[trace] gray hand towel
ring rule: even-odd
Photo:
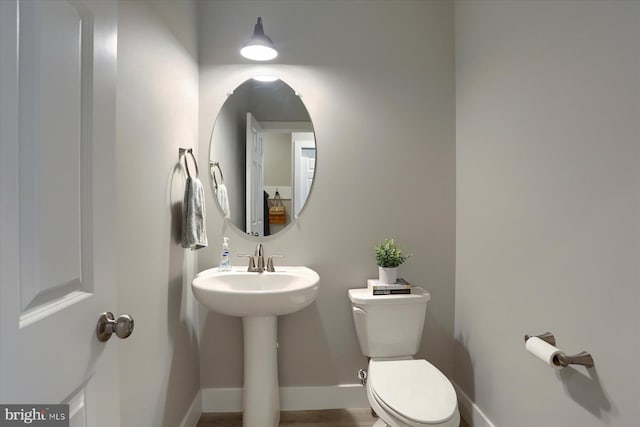
[[[204,190],[202,185],[198,178],[192,178],[187,178],[183,203],[182,240],[182,247],[196,250],[208,246],[205,223],[205,205]]]

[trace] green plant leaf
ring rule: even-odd
[[[397,244],[393,238],[387,238],[375,245],[374,249],[378,266],[386,268],[394,268],[404,263],[411,255],[403,255],[401,247]]]

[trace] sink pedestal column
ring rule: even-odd
[[[277,316],[249,316],[243,318],[244,356],[243,420],[243,427],[278,427],[280,415],[279,400],[278,369],[277,356]]]

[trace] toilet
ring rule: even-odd
[[[373,295],[372,291],[366,288],[349,290],[348,295],[351,302],[353,318],[362,353],[369,358],[366,383],[367,398],[372,408],[380,418],[372,427],[458,427],[460,422],[456,393],[451,383],[441,371],[424,359],[414,359],[420,344],[429,294],[423,288],[411,287],[411,294],[389,295]]]

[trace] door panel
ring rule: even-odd
[[[87,389],[83,388],[70,397],[65,403],[69,403],[69,427],[88,427],[89,425],[87,417],[87,409],[85,404],[86,394],[86,390]]]
[[[261,125],[249,111],[247,117],[246,150],[246,204],[247,226],[246,231],[252,235],[257,236],[264,236],[264,219],[263,172],[263,162],[264,158],[263,149],[263,130]]]
[[[294,208],[293,206],[295,217],[297,218],[305,204],[312,186],[315,170],[316,157],[315,138],[314,134],[310,132],[305,132],[301,133],[292,133],[294,164]]]
[[[87,296],[93,289],[91,273],[91,233],[89,229],[91,170],[91,159],[87,155],[82,168],[81,156],[92,151],[92,136],[83,127],[90,126],[92,85],[82,86],[83,78],[91,82],[91,54],[90,45],[92,32],[89,14],[70,2],[62,1],[38,2],[20,2],[19,13],[20,30],[18,68],[20,73],[18,98],[19,108],[19,190],[20,286],[22,311],[19,323],[24,326],[47,316],[69,303]]]
[[[116,346],[114,342],[99,343],[95,334],[95,323],[102,312],[115,310],[114,204],[115,200],[115,110],[117,6],[114,2],[63,0],[1,0],[0,5],[0,129],[1,134],[0,221],[0,329],[0,401],[4,403],[70,403],[73,425],[119,425]]]

